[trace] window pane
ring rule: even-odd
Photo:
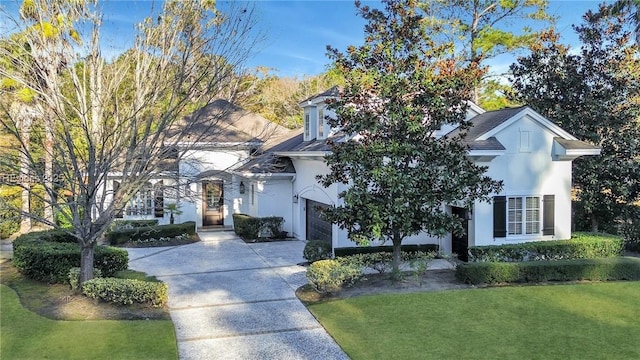
[[[522,216],[523,218],[522,209],[522,198],[518,197],[509,197],[508,200],[508,235],[518,235],[522,234]]]
[[[526,212],[525,234],[538,234],[540,231],[540,197],[526,197]]]

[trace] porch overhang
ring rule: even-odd
[[[570,140],[558,137],[554,138],[552,153],[552,159],[555,161],[571,161],[582,156],[596,156],[601,154],[601,148],[579,140]]]

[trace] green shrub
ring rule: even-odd
[[[159,225],[144,227],[123,228],[111,231],[104,236],[111,245],[120,245],[132,241],[143,241],[151,239],[167,238],[171,238],[186,234],[191,235],[196,234],[195,222],[192,221],[179,224]]]
[[[82,284],[83,294],[91,298],[98,299],[108,302],[125,305],[136,303],[146,304],[153,307],[162,307],[167,303],[168,297],[168,287],[166,283],[162,282],[149,282],[129,279],[107,278],[94,278]]]
[[[379,252],[375,253],[364,253],[351,255],[347,256],[338,257],[335,259],[344,264],[351,264],[365,268],[369,268],[374,270],[381,274],[386,273],[391,270],[392,266],[392,253],[386,252]]]
[[[321,260],[330,259],[332,256],[332,252],[331,245],[329,242],[322,240],[311,240],[307,242],[303,251],[303,258],[312,263]]]
[[[75,291],[79,288],[80,272],[80,267],[74,267],[69,270],[68,279],[72,290]],[[94,278],[98,278],[102,277],[102,275],[100,269],[94,268]]]
[[[622,225],[620,230],[624,240],[624,249],[631,251],[640,252],[640,220],[636,220],[632,223],[627,223]]]
[[[531,261],[595,258],[620,256],[623,245],[622,239],[616,236],[604,234],[582,233],[575,233],[571,240],[540,241],[512,244],[485,246],[475,246],[469,247],[469,260],[472,262],[503,261],[508,262]]]
[[[569,281],[584,280],[600,281],[611,280],[640,280],[640,258],[628,257],[616,257],[612,258],[581,259],[573,260],[545,261],[513,262],[485,262],[467,263],[459,265],[456,270],[456,278],[461,281],[472,284],[487,284],[521,282]]]
[[[0,239],[4,239],[8,238],[13,234],[19,231],[21,219],[20,214],[16,209],[19,209],[21,204],[21,195],[22,189],[18,186],[0,185]]]
[[[244,214],[233,214],[234,230],[237,235],[248,240],[260,238],[261,234],[268,233],[267,237],[280,237],[284,234],[281,229],[285,219],[281,217],[254,217]]]
[[[310,265],[306,273],[306,277],[309,282],[317,291],[322,293],[339,291],[342,287],[351,285],[362,276],[362,268],[352,264],[345,264],[335,260],[330,259],[326,260],[319,260]]]
[[[110,231],[121,229],[127,229],[145,227],[150,227],[158,225],[158,219],[146,220],[126,220],[118,219],[113,221],[110,227]]]
[[[22,274],[34,280],[52,283],[67,283],[69,270],[74,267],[80,267],[80,246],[76,243],[67,242],[73,238],[68,235],[62,236],[60,231],[50,230],[51,231],[26,234],[17,238],[14,242],[13,257],[13,263]],[[100,270],[104,276],[112,276],[115,272],[126,269],[128,265],[128,253],[123,250],[104,246],[96,245],[94,249],[94,267]]]
[[[379,252],[375,253],[363,253],[350,255],[346,256],[336,257],[337,260],[344,264],[352,264],[364,268],[369,268],[376,271],[381,274],[388,273],[392,268],[393,254],[389,252]],[[410,268],[417,272],[422,273],[427,270],[429,263],[438,256],[438,253],[431,251],[428,252],[418,251],[412,252],[401,252],[401,261],[409,263]]]
[[[261,222],[261,230],[265,230],[271,235],[269,236],[275,238],[282,237],[282,226],[284,222],[284,217],[277,217],[273,216],[271,217],[267,217],[259,218]]]
[[[337,257],[347,256],[356,254],[360,254],[377,253],[384,252],[393,253],[393,246],[357,246],[355,247],[345,247],[333,249],[336,256]],[[419,251],[426,252],[438,251],[438,244],[409,244],[401,246],[401,251],[407,253],[415,252]]]
[[[78,240],[72,235],[67,231],[59,229],[50,229],[52,230],[47,230],[27,233],[20,236],[14,240],[14,247],[19,246],[23,243],[38,242],[44,242],[67,243],[78,244]]]

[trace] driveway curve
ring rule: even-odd
[[[224,231],[198,233],[202,242],[174,247],[152,248],[129,248],[129,267],[155,276],[169,285],[169,311],[176,330],[180,359],[349,359],[295,295],[295,289],[306,283],[305,268],[297,265],[303,261],[302,254],[305,242],[291,241],[246,244],[232,232]]]

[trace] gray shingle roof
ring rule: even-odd
[[[565,149],[570,150],[583,150],[600,149],[600,147],[596,146],[580,140],[570,140],[559,137],[554,137],[554,140],[564,147]]]
[[[340,93],[340,87],[336,86],[334,86],[320,93],[311,96],[299,102],[300,105],[302,105],[306,102],[320,97],[338,97]]]

